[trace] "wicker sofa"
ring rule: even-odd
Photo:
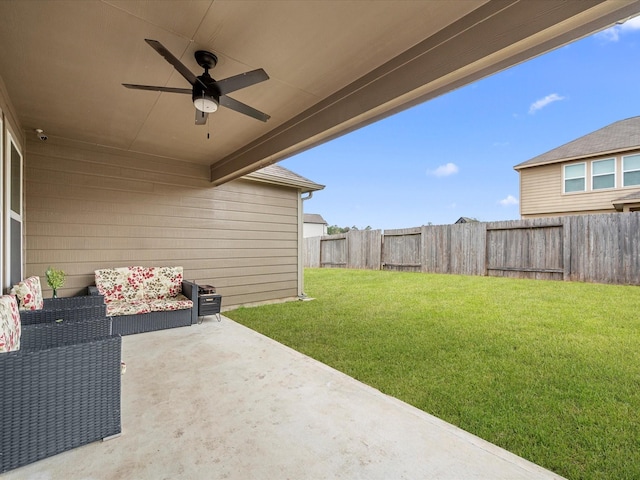
[[[89,286],[89,295],[103,295],[108,314],[112,319],[113,333],[125,335],[198,324],[197,303],[198,288],[195,283],[183,280],[183,267],[149,267],[134,266],[95,270],[95,286]]]
[[[101,316],[51,321],[44,321],[48,314],[46,310],[40,309],[41,319],[35,314],[28,316],[34,323],[22,324],[15,297],[7,295],[0,298],[0,416],[0,473],[22,466],[94,441],[117,435],[121,432],[121,336],[111,335],[111,320],[104,315],[104,307]],[[89,316],[92,309],[79,308]]]

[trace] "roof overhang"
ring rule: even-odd
[[[577,161],[581,161],[605,157],[622,155],[626,153],[637,153],[640,149],[640,145],[632,148],[614,149],[598,152],[594,152],[588,155],[582,155],[567,157],[527,164],[520,164],[513,167],[517,172],[528,168],[537,167],[548,165],[565,163]]]
[[[513,167],[517,171],[532,167],[586,160],[632,153],[640,152],[640,115],[615,122],[535,157]]]
[[[4,0],[0,5],[0,72],[20,125],[28,133],[40,127],[52,138],[62,138],[210,166],[210,180],[215,186],[243,175],[570,42],[640,12],[640,0],[527,1],[523,0],[389,1],[363,2],[359,0],[290,2],[286,1],[243,2],[221,0],[142,2],[120,0],[50,1]],[[211,75],[219,79],[257,68],[265,68],[271,79],[233,94],[234,98],[272,115],[267,124],[223,108],[209,117],[209,126],[195,126],[192,100],[176,94],[127,90],[120,83],[134,83],[183,88],[189,83],[143,41],[147,38],[159,40],[196,75],[202,72],[192,56],[196,50],[212,50],[220,60]]]
[[[624,210],[625,206],[629,207],[633,207],[637,208],[640,207],[640,190],[639,190],[620,198],[613,200],[612,203],[615,209],[620,212]]]
[[[242,177],[249,180],[297,189],[302,193],[308,193],[325,189],[324,185],[318,184],[287,169],[276,165],[272,165],[250,173]]]

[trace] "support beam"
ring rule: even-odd
[[[320,144],[381,119],[551,50],[640,12],[640,0],[611,1],[595,0],[557,2],[544,1],[491,0],[474,11],[364,76],[280,126],[230,155],[211,165],[211,182],[216,186]]]

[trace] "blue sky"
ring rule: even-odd
[[[519,181],[513,166],[618,120],[640,115],[640,16],[631,20],[449,93],[283,161],[281,165],[315,182],[326,185],[325,189],[314,194],[304,205],[305,213],[320,213],[330,225],[380,229],[405,228],[429,224],[453,224],[460,216],[474,217],[482,221],[519,219]]]

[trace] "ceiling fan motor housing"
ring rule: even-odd
[[[199,110],[206,113],[214,113],[218,108],[220,95],[216,90],[215,85],[215,81],[207,74],[197,77],[201,82],[195,82],[193,88],[192,99],[195,107]],[[204,88],[203,83],[209,86],[208,88]]]

